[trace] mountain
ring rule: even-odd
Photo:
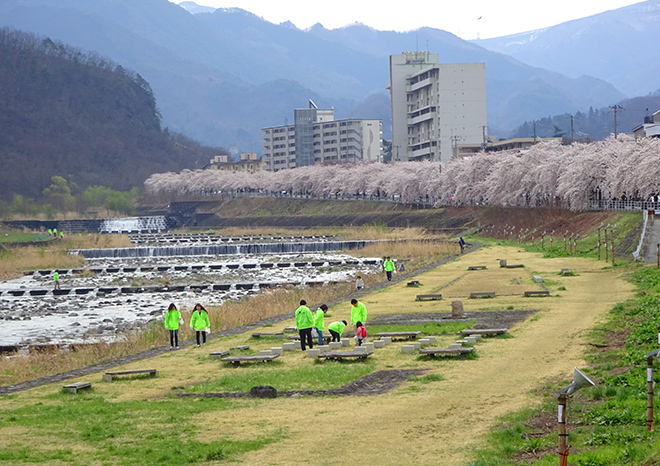
[[[177,4],[192,14],[207,13],[212,13],[217,9],[215,8],[196,4],[195,2],[189,1],[185,1]]]
[[[4,0],[0,4],[0,24],[41,34],[86,50],[93,50],[139,73],[152,86],[165,125],[207,144],[226,147],[234,152],[247,151],[261,152],[261,127],[280,125],[292,120],[294,108],[304,107],[310,97],[321,107],[334,107],[336,117],[380,118],[384,120],[384,137],[390,138],[388,94],[385,88],[389,83],[389,55],[415,49],[418,43],[439,54],[443,62],[486,63],[489,132],[503,134],[522,122],[546,115],[608,105],[625,97],[614,86],[596,78],[572,77],[530,66],[510,57],[489,51],[446,32],[430,28],[404,33],[378,31],[359,24],[330,31],[318,25],[305,32],[285,23],[277,26],[241,9],[218,9],[212,12],[192,14],[182,7],[165,0]]]
[[[548,69],[572,77],[587,75],[607,81],[630,97],[643,95],[660,89],[660,83],[656,78],[660,73],[660,49],[657,45],[657,32],[660,28],[660,0],[651,0],[560,24],[552,27],[497,38],[476,40],[472,42],[489,50],[508,55],[532,66]]]
[[[142,183],[152,173],[198,167],[209,160],[210,156],[181,148],[182,139],[170,135],[162,130],[154,96],[149,84],[139,75],[95,54],[85,53],[43,37],[7,29],[0,29],[0,83],[5,92],[0,92],[0,152],[2,163],[0,174],[0,198],[8,199],[13,193],[35,198],[51,183],[51,177],[56,175],[67,179],[74,190],[80,191],[89,186],[100,185],[120,190],[127,190]]]

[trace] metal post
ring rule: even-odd
[[[601,230],[602,226],[599,226],[598,229],[598,240],[597,244],[598,250],[598,259],[600,262],[601,258],[601,243],[600,238]]]
[[[563,393],[558,395],[558,443],[559,465],[562,466],[567,466],[568,449],[567,440],[568,435],[566,425],[566,407],[567,395]]]
[[[647,414],[646,425],[648,431],[653,431],[654,408],[654,404],[653,369],[653,362],[654,356],[647,356]]]
[[[606,256],[605,261],[608,262],[609,260],[609,254],[607,242],[607,226],[604,231],[604,247],[606,254]]]

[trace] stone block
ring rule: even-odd
[[[349,347],[350,345],[350,339],[341,339],[341,346],[345,347]]]
[[[318,358],[320,352],[321,351],[317,348],[313,349],[310,349],[306,350],[306,354],[308,358]]]
[[[424,347],[429,346],[430,342],[427,338],[422,338],[424,339],[419,339],[418,342],[421,346],[422,347]]]
[[[472,334],[468,336],[470,337],[474,337],[476,340],[477,341],[482,338],[482,335],[476,334]]]
[[[368,351],[366,347],[364,346],[357,346],[354,348],[354,352],[357,352],[364,353]]]
[[[266,385],[261,385],[259,386],[255,386],[251,388],[249,393],[251,397],[266,398],[277,398],[277,391],[274,387]]]
[[[414,341],[416,342],[412,342],[409,344],[413,346],[415,351],[417,351],[421,349],[421,345],[419,341]]]
[[[329,346],[330,348],[330,350],[338,350],[342,347],[342,343],[340,342],[330,342]]]
[[[501,260],[500,261],[500,267],[504,268],[505,267],[507,266],[507,260],[503,259]]]
[[[452,307],[452,318],[457,319],[462,319],[464,316],[464,310],[462,301],[458,300],[456,301],[452,301],[451,305]]]
[[[276,354],[281,356],[283,352],[283,348],[281,347],[274,347],[270,348],[270,351],[274,353],[272,354]]]
[[[458,349],[462,348],[462,344],[458,343],[454,344],[450,344],[449,346],[449,349]]]
[[[323,345],[321,346],[317,346],[317,349],[319,349],[321,353],[327,352],[331,351],[331,347],[328,345]]]
[[[472,337],[466,337],[465,340],[468,345],[473,346],[476,342],[476,338]]]
[[[426,338],[429,342],[430,345],[434,345],[436,342],[436,337],[434,336],[427,336]]]
[[[364,343],[360,346],[368,349],[366,350],[368,351],[372,351],[373,353],[374,347],[374,343],[372,342],[362,342]]]
[[[273,355],[274,353],[270,350],[261,350],[259,354],[260,355],[264,356],[265,355]]]
[[[374,341],[373,342],[374,348],[382,348],[385,346],[385,342],[382,340],[376,340]]]
[[[297,343],[293,342],[282,343],[282,350],[285,351],[294,351],[295,349],[296,344]]]
[[[413,353],[415,349],[413,345],[404,345],[401,347],[403,353]]]
[[[387,337],[382,337],[382,339],[385,343],[385,345],[388,345],[392,343],[392,337],[386,336]]]

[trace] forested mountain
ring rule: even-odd
[[[287,23],[276,25],[240,9],[222,9],[194,14],[166,0],[3,0],[0,4],[0,24],[47,35],[77,47],[94,50],[141,74],[152,86],[166,126],[208,144],[222,145],[236,152],[261,150],[261,128],[283,124],[292,120],[294,108],[304,107],[309,97],[322,107],[334,107],[336,118],[383,118],[384,137],[390,138],[390,111],[386,86],[389,82],[388,55],[418,49],[417,44],[430,51],[439,53],[442,63],[485,63],[488,94],[488,124],[493,133],[502,134],[524,121],[546,115],[614,104],[625,96],[607,82],[589,77],[568,77],[524,64],[510,57],[490,51],[443,31],[427,28],[404,33],[377,31],[361,24],[329,31],[318,25],[307,32]],[[194,11],[209,11],[197,9],[188,1],[186,7]]]
[[[556,137],[563,136],[583,141],[601,140],[616,132],[618,134],[631,132],[633,128],[643,123],[645,117],[651,115],[660,109],[660,91],[651,95],[629,99],[624,99],[614,106],[598,108],[591,108],[587,111],[568,114],[553,115],[535,120],[526,121],[512,132],[512,137],[531,137],[535,134],[539,137]],[[615,127],[615,109],[616,111],[616,130]]]
[[[127,190],[142,183],[151,173],[201,167],[211,157],[192,142],[162,130],[155,99],[149,84],[140,76],[94,53],[84,52],[47,38],[8,29],[0,29],[0,162],[0,197],[7,199],[13,193],[37,198],[51,182],[51,177],[57,175],[67,179],[74,192],[93,185],[101,185],[120,190]]]

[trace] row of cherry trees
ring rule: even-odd
[[[276,172],[238,173],[215,170],[185,170],[180,173],[153,174],[145,183],[146,193],[157,198],[182,199],[227,192],[283,193],[324,198],[340,196],[359,196],[384,199],[393,197],[404,202],[430,202],[436,205],[459,205],[560,206],[574,210],[585,210],[594,199],[647,199],[660,193],[660,139],[645,138],[636,140],[624,135],[599,142],[563,146],[556,142],[539,143],[523,154],[509,152],[483,153],[442,164],[431,162],[382,164],[370,163],[351,165],[313,166]]]

